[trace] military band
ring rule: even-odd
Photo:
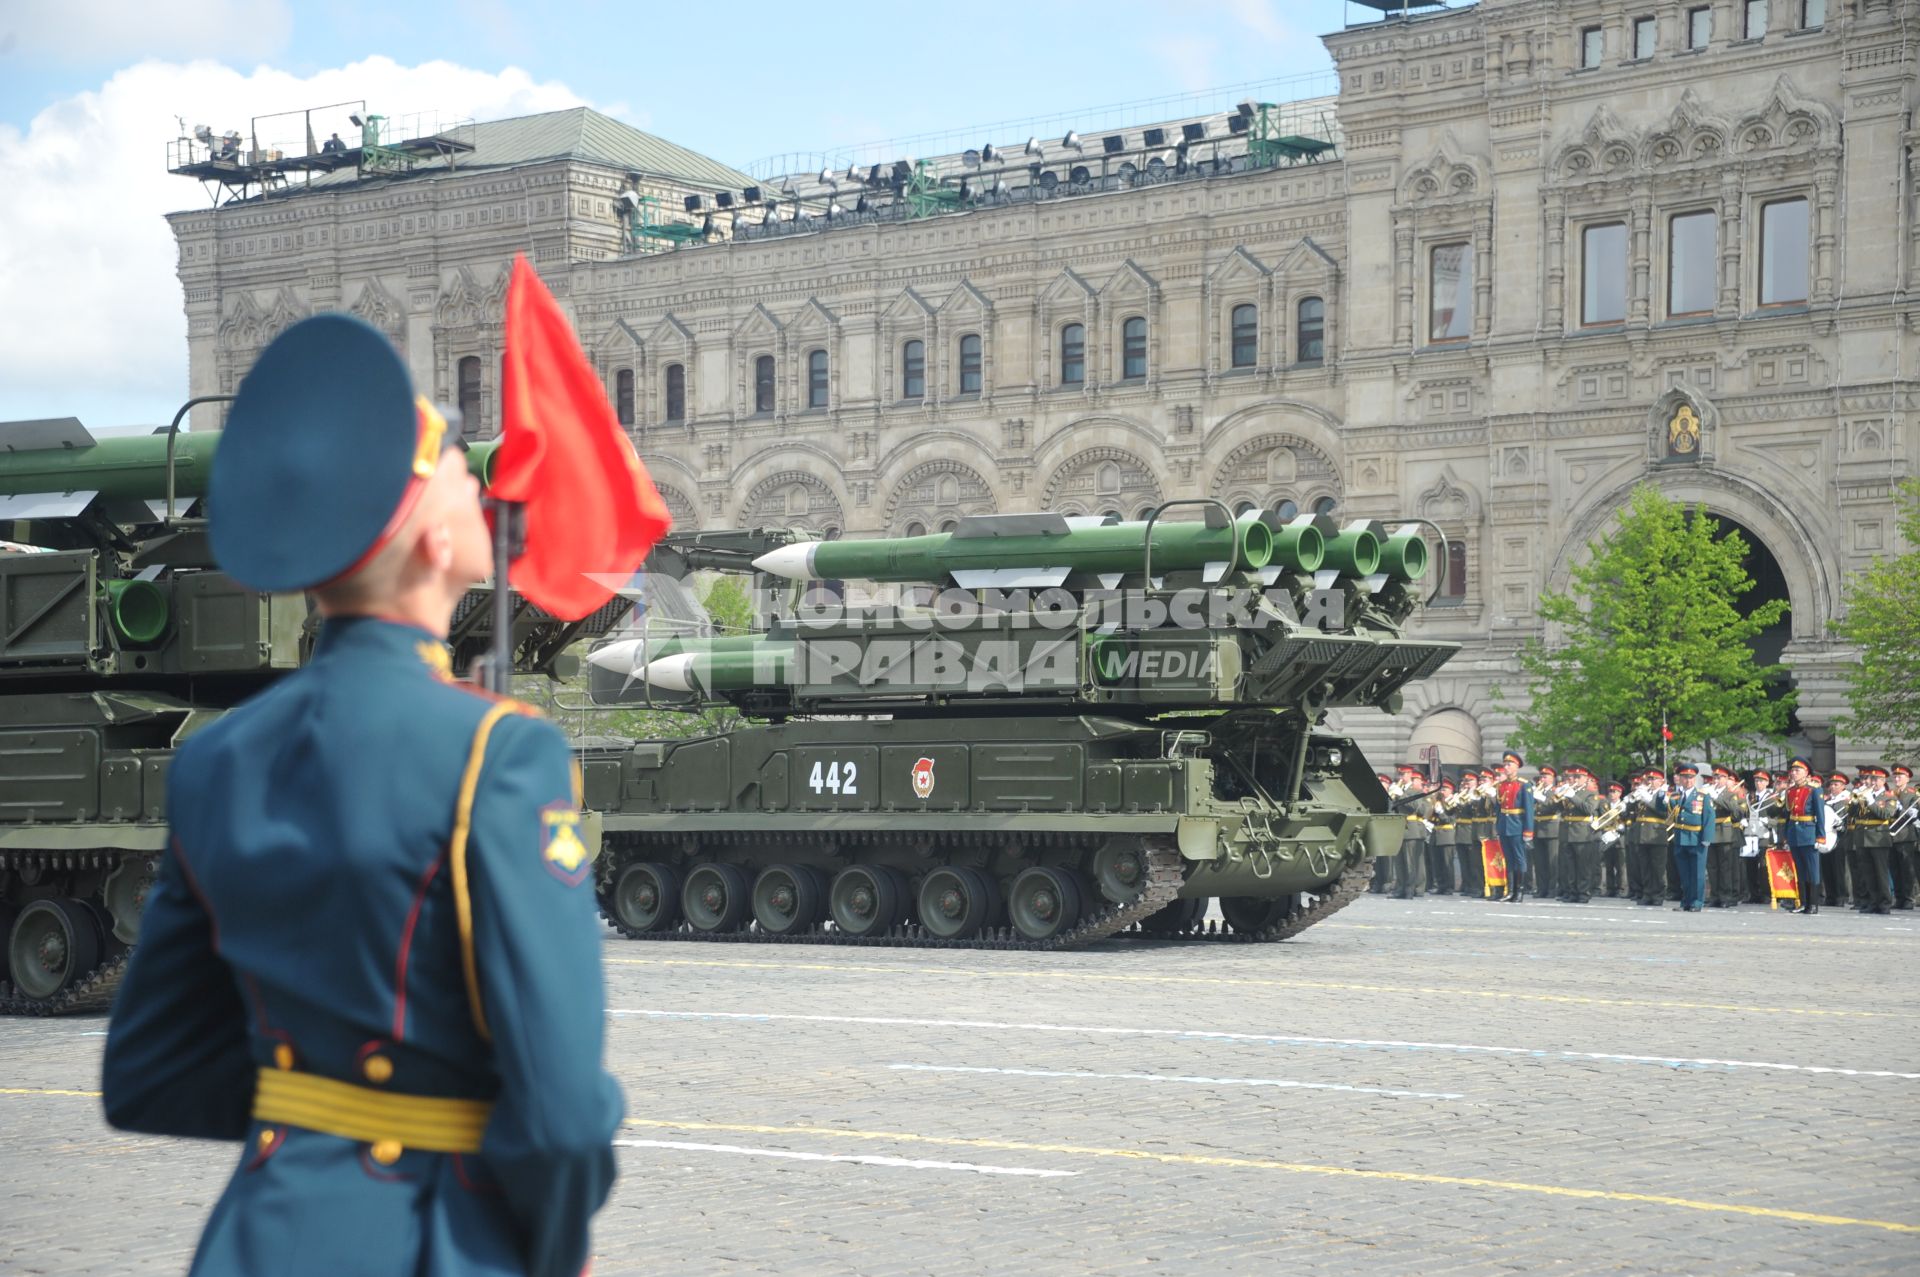
[[[1623,780],[1606,781],[1579,763],[1540,767],[1529,777],[1519,753],[1507,752],[1498,768],[1470,765],[1431,784],[1424,768],[1405,763],[1386,787],[1394,812],[1407,822],[1402,850],[1379,867],[1375,889],[1405,899],[1425,894],[1519,901],[1528,891],[1571,904],[1622,897],[1649,907],[1672,903],[1685,912],[1781,902],[1792,912],[1816,913],[1821,904],[1847,903],[1865,913],[1911,910],[1920,891],[1920,793],[1909,765],[1864,765],[1853,775],[1822,776],[1797,757],[1779,779],[1765,767],[1746,772],[1725,763],[1675,765],[1671,779],[1661,768],[1643,767]],[[1771,851],[1792,860],[1791,876],[1777,875],[1766,854]],[[1489,864],[1505,864],[1505,882],[1488,881]]]

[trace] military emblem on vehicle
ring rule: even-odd
[[[934,763],[931,758],[922,756],[913,765],[911,776],[912,787],[916,795],[922,799],[928,798],[935,788]]]

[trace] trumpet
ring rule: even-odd
[[[1606,810],[1589,817],[1590,826],[1596,833],[1608,829],[1618,822],[1625,812],[1626,803],[1624,799],[1609,805]]]

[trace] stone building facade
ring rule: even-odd
[[[1038,509],[1134,515],[1175,496],[1435,521],[1454,544],[1449,585],[1416,624],[1465,648],[1438,676],[1409,689],[1403,715],[1350,714],[1343,725],[1382,761],[1434,743],[1455,763],[1498,751],[1520,698],[1515,651],[1542,629],[1536,606],[1643,481],[1741,526],[1775,568],[1792,612],[1778,639],[1800,693],[1799,723],[1816,754],[1855,761],[1836,737],[1847,654],[1828,636],[1850,571],[1898,547],[1891,488],[1916,470],[1920,356],[1919,0],[1486,0],[1476,7],[1351,28],[1325,38],[1339,73],[1339,153],[1324,160],[887,223],[823,223],[815,230],[624,257],[606,204],[623,183],[621,166],[578,154],[175,214],[196,394],[227,389],[277,328],[316,308],[352,308],[396,336],[423,384],[451,403],[468,390],[481,430],[490,426],[506,265],[527,250],[566,304],[677,518],[691,526],[788,523],[858,535],[938,530],[966,513]],[[668,193],[703,190],[699,180],[648,173]]]

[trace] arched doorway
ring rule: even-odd
[[[1482,735],[1480,726],[1471,713],[1455,708],[1442,708],[1429,713],[1417,723],[1411,735],[1406,753],[1409,760],[1418,761],[1427,746],[1437,747],[1442,764],[1450,767],[1477,765],[1482,759]]]
[[[1716,539],[1723,541],[1732,534],[1738,534],[1746,549],[1741,565],[1754,585],[1737,603],[1738,610],[1748,614],[1769,603],[1781,601],[1789,605],[1779,619],[1756,635],[1748,644],[1757,665],[1780,665],[1787,646],[1793,640],[1793,616],[1790,593],[1785,573],[1778,559],[1760,536],[1743,523],[1708,508],[1707,514],[1717,523]],[[1793,681],[1789,672],[1783,669],[1768,682],[1768,695],[1774,699],[1784,696],[1792,689]],[[1798,722],[1790,717],[1787,729],[1789,736],[1799,734]]]

